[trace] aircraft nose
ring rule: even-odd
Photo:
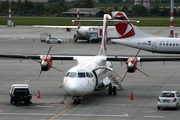
[[[73,80],[70,79],[68,80],[66,80],[65,86],[67,87],[65,87],[67,92],[72,95],[75,96],[81,96],[83,92],[83,88],[82,83],[79,83],[81,82],[75,79],[71,79]]]

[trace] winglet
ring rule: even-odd
[[[108,14],[104,14],[103,23],[103,33],[101,43],[101,47],[99,52],[98,55],[102,55],[105,56],[106,54],[106,50],[107,50],[106,46],[107,40],[107,23],[108,19],[111,19],[111,16]]]

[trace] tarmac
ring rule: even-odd
[[[73,102],[72,96],[65,96],[65,92],[62,86],[63,78],[67,70],[76,65],[77,61],[53,61],[53,65],[64,72],[62,72],[52,69],[46,72],[42,72],[39,80],[37,80],[41,68],[38,62],[30,60],[8,59],[4,59],[0,58],[0,120],[110,120],[108,119],[117,120],[161,120],[159,119],[168,120],[178,120],[180,117],[180,109],[178,110],[167,108],[160,110],[157,109],[157,99],[160,92],[165,90],[174,91],[180,91],[180,69],[179,62],[155,62],[144,62],[142,66],[138,62],[138,68],[150,76],[148,77],[138,71],[134,73],[128,73],[122,83],[124,90],[117,90],[117,95],[108,95],[108,88],[83,97],[81,104],[77,105],[72,104]],[[12,27],[0,26],[0,53],[7,54],[23,54],[27,55],[42,54],[47,54],[48,51],[51,44],[47,44],[43,42],[40,42],[40,34],[47,32],[63,40],[63,44],[52,44],[52,48],[50,54],[63,54],[78,55],[97,55],[100,48],[100,43],[90,43],[78,40],[77,44],[70,41],[74,35],[75,31],[69,33],[62,29],[39,28],[35,28],[31,26],[20,26]],[[18,107],[10,104],[10,97],[9,92],[12,84],[20,84],[25,82],[25,80],[29,80],[29,85],[31,86],[32,94],[32,104],[26,105],[22,104]],[[138,49],[128,47],[116,44],[112,44],[109,40],[107,44],[107,55],[136,55]],[[155,34],[153,35],[168,37],[170,32],[169,27],[138,27],[143,31],[150,34]],[[127,70],[125,64],[121,64],[121,62],[113,62],[114,68],[119,75],[124,75]],[[139,55],[157,55],[162,56],[162,54],[155,54],[145,51],[141,51]],[[176,27],[174,32],[179,34],[180,28]],[[40,98],[37,98],[38,89],[40,92]]]

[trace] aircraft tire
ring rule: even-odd
[[[114,86],[113,89],[113,95],[116,95],[116,86]]]
[[[112,86],[110,84],[109,89],[109,95],[112,95]]]

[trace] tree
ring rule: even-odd
[[[128,7],[126,6],[125,5],[122,9],[122,11],[126,13],[127,11],[128,13]]]
[[[139,5],[135,5],[132,9],[132,14],[136,16],[147,16],[148,14],[147,8],[143,7],[145,6]]]
[[[107,1],[105,0],[99,0],[99,3],[105,3]]]
[[[154,15],[159,15],[160,13],[158,4],[154,6],[152,7],[154,8],[150,9],[150,11],[149,12]]]
[[[92,0],[86,0],[85,7],[90,8],[94,8],[94,4]]]

